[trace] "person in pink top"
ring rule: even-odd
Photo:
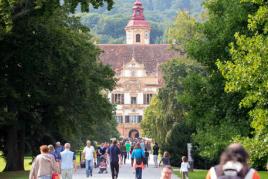
[[[49,149],[47,145],[42,145],[40,148],[40,152],[42,153],[38,155],[33,162],[31,171],[30,172],[29,179],[51,179],[52,177],[52,173],[57,172],[56,162],[54,158],[50,153],[49,155]]]

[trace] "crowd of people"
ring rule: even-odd
[[[145,167],[149,167],[149,162],[150,151],[152,152],[154,164],[154,167],[157,168],[163,165],[161,179],[171,179],[172,173],[172,169],[170,161],[170,154],[166,151],[158,163],[159,153],[159,147],[156,142],[151,149],[151,144],[142,139],[136,139],[134,140],[123,140],[119,142],[115,140],[110,143],[103,143],[95,149],[94,145],[88,140],[81,153],[81,159],[79,167],[76,163],[76,155],[71,149],[71,143],[65,143],[63,147],[60,142],[56,142],[55,147],[52,145],[42,145],[40,148],[40,154],[34,159],[29,177],[29,179],[72,179],[73,175],[76,171],[78,167],[85,168],[85,173],[86,177],[92,177],[94,167],[99,169],[98,174],[108,173],[108,166],[110,167],[112,179],[117,179],[119,174],[120,165],[125,165],[127,160],[130,160],[132,166],[135,171],[135,179],[142,179],[142,172]],[[208,173],[206,179],[260,179],[258,172],[250,167],[248,163],[248,154],[241,144],[232,144],[225,149],[220,158],[220,162],[218,165],[211,168]],[[181,160],[180,168],[181,178],[184,179],[189,179],[189,172],[190,166],[185,155]]]

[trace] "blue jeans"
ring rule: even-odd
[[[47,175],[49,176],[39,176],[38,179],[51,179],[53,177],[51,176]]]
[[[142,168],[136,168],[136,179],[142,179]]]
[[[85,165],[86,163],[86,175],[87,177],[92,176],[93,168],[93,160],[86,160]]]

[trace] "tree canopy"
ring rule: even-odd
[[[5,170],[23,170],[24,153],[37,155],[39,145],[53,143],[57,140],[71,142],[74,149],[80,146],[86,139],[99,140],[106,140],[110,137],[117,136],[116,125],[113,115],[114,108],[110,103],[106,94],[108,90],[112,90],[115,84],[114,73],[111,68],[101,63],[98,57],[101,51],[93,43],[87,29],[81,25],[79,19],[68,15],[80,1],[65,1],[65,5],[61,5],[60,2],[31,0],[22,2],[13,0],[14,1],[1,1],[0,6],[1,10],[0,19],[1,24],[0,41],[0,61],[1,65],[0,76],[0,147],[7,164]],[[100,126],[106,126],[106,135],[98,135]],[[104,1],[92,1],[95,8],[102,5]],[[110,9],[112,1],[107,1]],[[3,12],[11,9],[10,14]],[[90,1],[82,1],[89,3]]]
[[[242,138],[240,139],[248,148],[252,157],[252,163],[257,167],[263,166],[267,163],[265,159],[268,155],[268,150],[264,147],[267,143],[268,135],[267,136],[268,128],[268,111],[267,107],[268,95],[268,77],[267,73],[268,69],[268,65],[267,61],[268,55],[268,21],[267,17],[268,13],[268,6],[266,1],[260,0],[261,1],[244,0],[243,3],[252,3],[258,6],[258,8],[256,12],[249,15],[248,22],[248,29],[252,32],[251,34],[235,33],[235,41],[230,46],[231,58],[222,63],[219,59],[217,64],[222,74],[226,80],[225,87],[225,91],[229,93],[235,92],[239,92],[243,94],[243,98],[241,99],[239,104],[241,108],[246,108],[250,109],[249,114],[251,121],[251,126],[254,130],[254,138]],[[259,146],[259,150],[256,150],[254,146]]]
[[[266,70],[265,61],[267,55],[266,50],[267,39],[265,35],[267,30],[265,18],[267,14],[266,8],[267,4],[263,1],[217,0],[213,1],[205,1],[204,6],[206,11],[205,18],[201,21],[196,20],[187,13],[183,12],[179,13],[174,23],[169,29],[168,38],[175,48],[179,48],[183,47],[186,52],[188,57],[200,63],[202,70],[194,71],[189,71],[183,78],[178,74],[174,74],[175,69],[181,70],[180,66],[174,65],[174,70],[163,71],[165,85],[160,91],[156,101],[152,101],[152,105],[145,114],[145,120],[151,118],[151,110],[155,117],[154,110],[160,114],[156,119],[159,120],[154,128],[158,129],[161,128],[165,133],[157,132],[163,135],[162,138],[155,138],[160,143],[166,143],[167,139],[170,135],[169,131],[173,129],[172,124],[178,125],[177,119],[183,120],[191,134],[187,137],[189,141],[194,143],[195,148],[194,153],[207,160],[211,164],[216,163],[222,150],[231,142],[238,141],[245,143],[251,140],[255,144],[260,144],[260,141],[268,141],[263,138],[258,139],[253,137],[253,130],[259,134],[266,134],[266,122],[267,117],[266,108],[266,75],[264,74]],[[180,84],[181,88],[173,88],[174,92],[167,92],[176,96],[171,99],[167,96],[161,99],[161,92],[169,89],[169,79],[172,79],[172,84]],[[264,164],[263,160],[257,160],[266,155],[266,152],[260,152],[259,156],[253,152],[251,158],[255,167],[263,168]],[[164,99],[169,99],[169,104],[174,104],[170,109]],[[178,138],[172,138],[174,143],[182,139]],[[253,151],[252,145],[247,145],[249,151]],[[230,49],[230,43],[235,42]],[[181,109],[177,109],[176,106],[181,106]],[[171,76],[168,80],[165,76]],[[169,128],[164,125],[165,121]],[[180,136],[178,131],[175,135]],[[249,118],[249,113],[252,118]]]

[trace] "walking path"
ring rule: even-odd
[[[154,162],[150,160],[149,164],[149,168],[145,168],[143,171],[143,179],[160,179],[161,175],[161,172],[162,168],[154,168],[153,163]],[[124,165],[120,166],[118,179],[135,179],[135,175],[134,171],[131,167],[130,164],[130,160],[127,160],[127,163]],[[108,174],[98,174],[98,169],[94,169],[92,178],[101,179],[111,179],[110,167],[109,169],[108,167]],[[85,175],[85,169],[79,169],[76,174],[75,173],[73,179],[87,179]],[[172,178],[173,179],[179,179],[177,176],[173,175]],[[150,157],[151,159],[154,157]]]

